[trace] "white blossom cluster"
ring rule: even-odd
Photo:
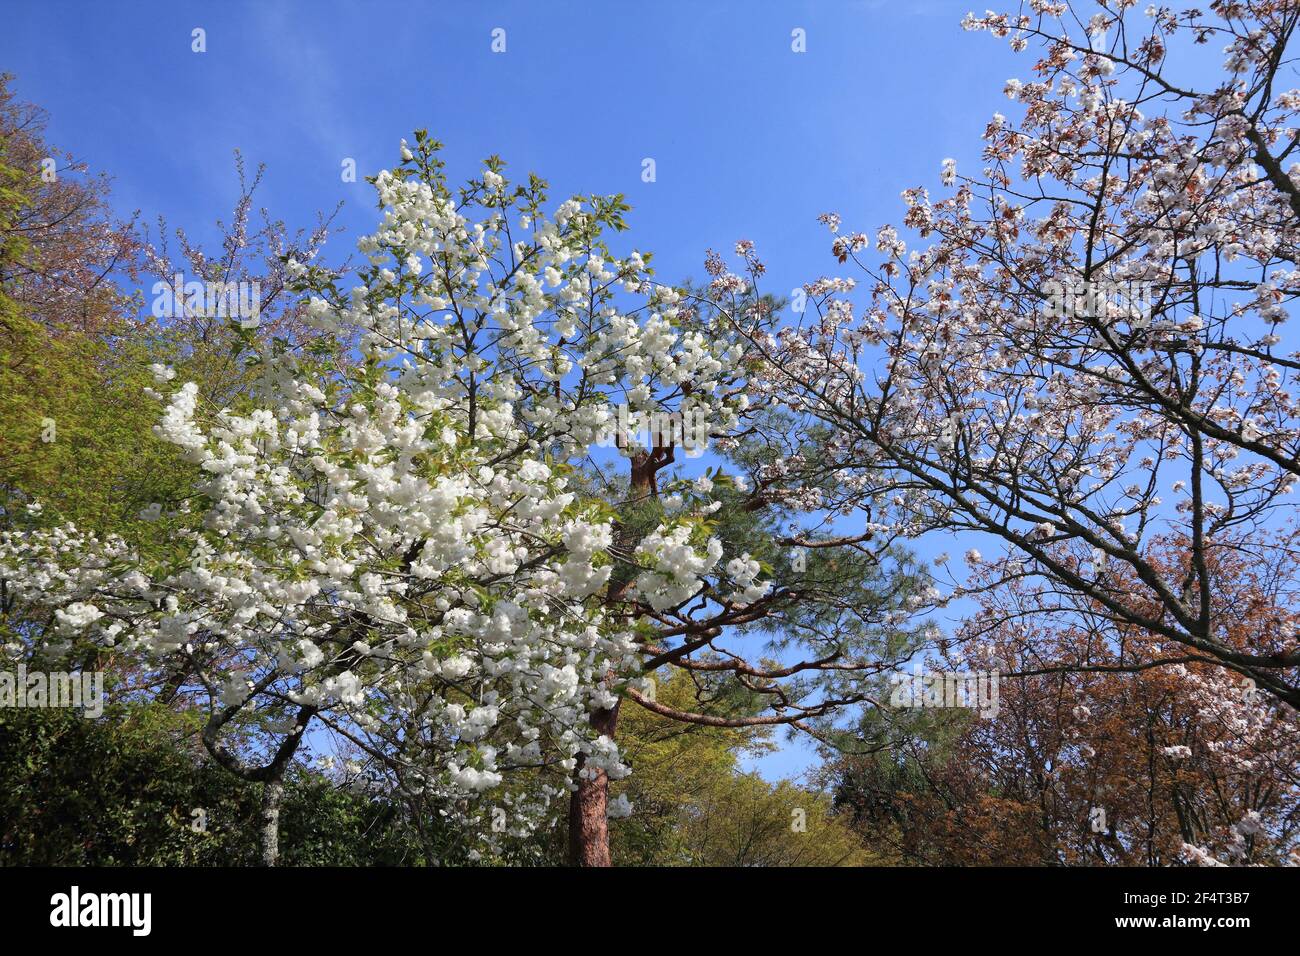
[[[724,390],[741,348],[722,333],[687,321],[673,291],[652,284],[640,254],[615,259],[602,244],[599,207],[571,199],[546,218],[537,182],[514,189],[492,165],[472,187],[472,202],[452,195],[422,141],[397,170],[375,177],[383,221],[357,245],[370,264],[346,293],[328,273],[290,262],[287,272],[310,296],[303,307],[310,325],[357,347],[347,362],[290,352],[265,361],[261,393],[236,408],[207,408],[198,386],[161,367],[153,371],[165,405],[155,432],[197,468],[194,509],[167,514],[174,528],[174,560],[143,559],[123,540],[102,541],[69,527],[13,532],[0,539],[0,580],[34,618],[46,614],[48,646],[76,639],[109,644],[154,665],[181,658],[217,707],[255,711],[291,730],[295,711],[326,720],[430,792],[469,796],[502,787],[512,770],[548,766],[620,777],[628,772],[612,740],[593,736],[587,715],[616,703],[621,685],[639,680],[639,649],[627,624],[608,619],[599,597],[611,574],[612,513],[570,481],[574,466],[626,403],[637,413],[691,411],[720,436],[735,424],[745,400]],[[697,555],[682,526],[653,532],[640,551],[654,564],[635,583],[653,608],[671,607],[695,593],[722,556],[716,539]],[[741,596],[764,593],[747,558],[733,574]]]

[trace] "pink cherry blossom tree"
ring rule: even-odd
[[[1030,581],[1018,614],[1075,616],[1083,607],[1161,638],[1163,652],[1140,666],[1209,663],[1291,707],[1300,707],[1300,645],[1289,614],[1266,615],[1267,626],[1230,632],[1210,613],[1219,584],[1210,554],[1226,548],[1263,568],[1298,558],[1293,490],[1300,472],[1299,355],[1285,346],[1291,305],[1300,291],[1300,166],[1295,161],[1300,92],[1284,86],[1293,71],[1288,51],[1300,8],[1282,0],[1215,1],[1206,12],[1110,1],[1083,13],[1066,4],[1034,0],[1020,14],[969,16],[963,25],[1008,40],[1015,51],[1036,50],[1025,77],[1006,83],[1014,117],[995,115],[984,130],[983,167],[968,173],[945,161],[939,197],[920,186],[906,190],[903,225],[928,245],[910,253],[898,228],[843,234],[838,215],[826,214],[836,259],[858,273],[807,284],[808,310],[797,326],[749,337],[766,362],[768,390],[800,415],[829,429],[824,454],[869,522],[913,536],[937,529],[978,533],[1003,542],[1004,554],[967,557],[981,570],[981,587]],[[1185,559],[1172,567],[1151,557],[1157,536],[1187,541]],[[1219,55],[1222,71],[1210,83],[1191,83],[1206,56]],[[1285,610],[1296,597],[1280,577],[1266,591]],[[1086,647],[1070,665],[1092,666]],[[736,312],[732,323],[744,332],[750,319]]]

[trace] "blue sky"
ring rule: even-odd
[[[483,157],[499,153],[516,175],[534,170],[552,183],[553,195],[624,192],[631,204],[629,246],[654,252],[661,279],[700,277],[706,248],[728,252],[736,239],[752,239],[770,268],[768,290],[781,294],[822,274],[838,274],[819,212],[838,211],[851,231],[901,219],[900,190],[918,184],[936,188],[942,159],[978,165],[981,132],[993,111],[1009,111],[1001,86],[1012,76],[1026,77],[1031,60],[1013,56],[1001,42],[959,28],[969,0],[759,2],[467,0],[440,3],[68,2],[6,0],[0,68],[16,74],[16,93],[50,111],[48,140],[113,177],[113,204],[124,217],[136,210],[150,223],[161,214],[202,242],[216,217],[228,218],[238,191],[231,150],[268,167],[257,201],[291,226],[312,224],[316,212],[346,203],[338,221],[347,231],[327,246],[327,258],[342,259],[376,219],[367,176],[395,162],[398,141],[419,126],[443,141],[453,181],[476,172]],[[796,745],[760,762],[765,777],[796,773],[812,762],[811,750]],[[339,174],[345,159],[355,159],[359,181],[345,184]],[[206,31],[206,53],[191,51],[193,29]],[[792,52],[794,29],[806,31],[806,53]],[[644,159],[655,160],[656,182],[641,181]],[[505,30],[505,53],[492,52],[493,30]]]
[[[114,204],[151,220],[159,214],[201,236],[200,225],[228,212],[236,191],[231,149],[269,167],[262,202],[292,225],[343,199],[350,242],[374,221],[369,185],[340,182],[341,161],[354,157],[362,178],[394,162],[398,139],[422,125],[446,143],[453,179],[497,152],[518,172],[532,169],[551,180],[556,192],[625,192],[631,202],[635,244],[656,251],[664,277],[700,273],[705,247],[728,249],[735,238],[753,238],[773,271],[774,288],[787,288],[835,267],[818,213],[834,208],[856,229],[899,217],[901,189],[922,182],[935,186],[942,158],[977,159],[980,132],[992,111],[1006,108],[1002,82],[1029,66],[997,41],[959,29],[967,2],[576,2],[306,3],[64,2],[7,0],[0,55],[20,94],[51,111],[50,139],[114,177]],[[206,30],[207,53],[191,53],[191,29]],[[807,53],[791,52],[791,29],[807,31]],[[491,30],[506,29],[506,53],[491,52]],[[641,182],[641,162],[656,159],[657,182]]]

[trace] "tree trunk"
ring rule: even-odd
[[[278,865],[279,849],[279,818],[284,789],[283,780],[277,777],[266,782],[263,791],[260,815],[261,819],[260,836],[262,866],[273,867]]]
[[[569,814],[569,861],[572,866],[609,867],[611,863],[608,834],[607,806],[609,781],[606,773],[601,771],[585,780],[581,775],[585,760],[579,756],[575,774],[576,789],[571,795]],[[615,733],[618,713],[618,705],[611,709],[599,711],[592,715],[591,724],[595,731],[613,739]]]
[[[604,867],[611,866],[607,813],[609,781],[606,773],[600,771],[587,780],[581,776],[585,760],[580,754],[575,771],[574,780],[576,788],[571,795],[568,821],[570,865]],[[656,474],[659,469],[672,460],[671,450],[655,449],[654,454],[638,454],[631,459],[629,500],[633,502],[657,496]],[[619,705],[593,713],[589,721],[596,733],[615,740]],[[618,608],[630,583],[629,579],[613,583],[604,599],[611,610]],[[620,548],[630,550],[635,543],[622,529],[616,529],[615,536]]]

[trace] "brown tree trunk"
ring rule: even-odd
[[[609,780],[606,773],[601,771],[586,779],[581,776],[585,759],[579,756],[575,774],[576,789],[571,796],[569,812],[569,863],[574,866],[607,867],[611,865],[607,815]],[[596,733],[614,738],[617,722],[618,704],[613,708],[592,714],[591,724]]]
[[[570,865],[604,867],[611,866],[607,816],[609,781],[606,773],[600,771],[586,780],[580,775],[586,761],[579,755],[574,777],[576,788],[571,795],[568,820]],[[649,497],[657,497],[656,472],[672,460],[671,450],[666,455],[663,449],[656,449],[655,453],[638,455],[631,460],[630,499],[636,501]],[[589,722],[596,734],[615,739],[619,705],[593,713]],[[630,579],[613,584],[606,597],[606,604],[613,609],[621,603]],[[633,543],[616,530],[616,537],[621,548],[628,549]]]

